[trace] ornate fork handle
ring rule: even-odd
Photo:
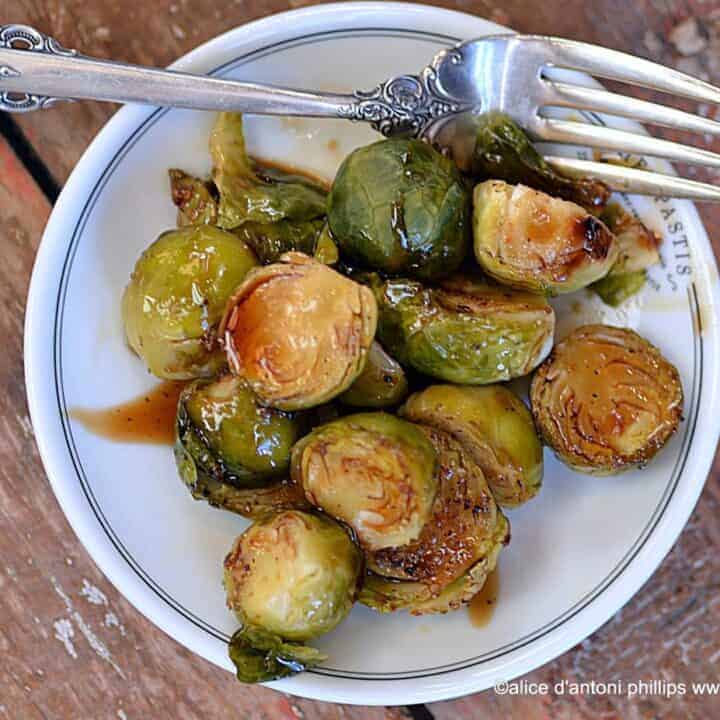
[[[23,112],[47,108],[60,100],[87,99],[209,110],[235,110],[247,113],[341,118],[367,122],[386,136],[401,134],[418,136],[426,134],[429,127],[449,116],[465,109],[442,88],[435,66],[426,67],[419,75],[403,75],[389,79],[368,92],[356,91],[352,94],[315,93],[265,85],[233,81],[94,59],[65,48],[55,39],[25,25],[0,25],[0,111]]]

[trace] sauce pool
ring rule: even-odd
[[[483,587],[473,598],[468,605],[468,610],[472,626],[482,627],[487,625],[491,620],[497,600],[499,592],[499,574],[497,568],[489,574]]]
[[[149,391],[125,403],[103,409],[74,408],[70,410],[70,417],[78,421],[88,430],[97,435],[119,442],[162,444],[172,445],[174,441],[174,431],[177,406],[180,393],[187,383],[178,381],[166,381],[156,386]]]

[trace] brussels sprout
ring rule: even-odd
[[[298,442],[292,452],[291,474],[293,481],[304,489],[307,499],[313,504],[352,527],[363,547],[370,550],[405,544],[417,538],[429,517],[437,489],[436,468],[436,451],[417,426],[385,413],[377,412],[351,415],[317,428]]]
[[[212,375],[224,365],[224,356],[216,343],[216,330],[227,300],[257,261],[251,249],[236,236],[210,226],[196,226],[165,232],[142,254],[136,264],[122,299],[122,314],[128,344],[145,362],[153,375],[168,379],[187,379]]]
[[[215,225],[217,221],[217,201],[213,193],[214,189],[211,184],[189,175],[180,169],[169,169],[169,174],[171,185],[171,197],[178,210],[177,225],[181,227],[196,225]]]
[[[323,653],[301,644],[332,630],[347,616],[356,598],[362,567],[362,554],[342,527],[330,518],[291,509],[257,521],[238,538],[224,562],[224,580],[228,605],[236,614],[242,626],[230,641],[230,656],[236,667],[238,679],[244,682],[267,681],[293,674],[325,660]]]
[[[227,375],[213,381],[196,381],[183,390],[178,405],[177,424],[177,442],[188,452],[196,467],[194,474],[207,474],[219,481],[239,487],[255,487],[267,484],[268,479],[286,476],[289,469],[291,448],[302,433],[302,420],[282,411],[259,405],[255,395],[235,376]]]
[[[603,223],[576,204],[555,198],[522,185],[513,186],[501,181],[490,180],[478,185],[474,192],[474,210],[473,223],[475,256],[481,267],[491,276],[506,285],[535,292],[552,294],[573,292],[605,276],[618,257],[618,245],[614,236]]]
[[[410,396],[399,412],[406,419],[450,433],[461,442],[482,470],[496,501],[501,505],[509,507],[520,505],[536,495],[541,486],[543,474],[543,450],[535,431],[531,414],[523,402],[507,388],[499,385],[494,386],[474,387],[447,385],[434,385]]]
[[[530,393],[532,410],[538,430],[562,461],[578,471],[601,475],[614,474],[626,469],[646,464],[665,444],[678,427],[682,415],[683,393],[677,369],[665,359],[657,348],[631,330],[601,325],[587,325],[577,329],[555,347],[551,356],[538,370],[533,379]]]
[[[480,116],[476,144],[472,162],[472,173],[484,179],[499,179],[511,184],[523,184],[540,191],[575,203],[593,212],[605,206],[610,196],[610,190],[603,182],[589,178],[569,178],[562,175],[549,166],[533,146],[526,134],[509,116],[498,112],[491,112]]]
[[[617,238],[619,250],[618,258],[606,276],[592,285],[592,289],[609,305],[617,306],[625,300],[640,291],[646,282],[646,269],[660,262],[660,257],[658,249],[660,239],[658,235],[652,232],[637,218],[615,203],[611,203],[605,209],[600,217]]]
[[[294,410],[318,405],[338,395],[348,388],[363,369],[377,323],[377,306],[371,291],[328,267],[299,253],[287,253],[279,263],[259,268],[251,272],[228,303],[220,331],[224,341],[231,370],[243,378],[264,404],[284,410]]]
[[[379,343],[372,341],[364,369],[351,386],[337,399],[344,404],[355,407],[380,408],[396,405],[407,395],[408,385],[404,370],[400,364],[387,354]]]
[[[459,172],[451,160],[445,158],[427,144],[417,140],[391,138],[353,151],[342,163],[332,187],[328,202],[328,222],[343,254],[360,265],[392,274],[406,274],[423,279],[435,279],[452,273],[462,262],[469,244],[469,196]]]
[[[278,181],[272,182],[259,176],[255,165],[247,155],[242,126],[242,116],[238,113],[220,112],[210,137],[210,150],[213,162],[213,178],[220,197],[218,209],[218,226],[227,229],[234,229],[248,222],[265,223],[275,223],[283,220],[306,221],[324,217],[326,210],[326,199],[324,191],[305,182],[295,181],[288,182]]]
[[[283,254],[293,251],[301,252],[312,257],[319,250],[326,253],[329,249],[325,244],[325,240],[323,235],[323,248],[320,247],[321,234],[326,226],[322,218],[313,220],[298,222],[285,220],[274,223],[261,223],[249,222],[232,231],[252,247],[263,265],[277,262]],[[325,261],[318,258],[321,263]]]
[[[439,489],[433,505],[432,517],[424,526],[418,539],[410,544],[370,552],[367,557],[370,574],[360,595],[360,601],[384,612],[400,609],[408,609],[415,614],[444,612],[470,600],[483,585],[487,574],[494,569],[500,548],[509,541],[509,524],[497,507],[480,468],[459,441],[447,433],[424,426],[419,426],[433,444],[439,456]]]
[[[543,297],[463,278],[452,278],[437,288],[427,288],[415,281],[400,279],[387,281],[375,289],[379,307],[378,339],[398,361],[432,377],[460,384],[487,384],[507,380],[527,374],[543,360],[552,346],[555,318],[552,308]]]
[[[508,543],[510,535],[509,524],[504,515],[498,513],[498,521],[492,536],[488,543],[487,554],[474,563],[465,573],[438,592],[430,585],[418,582],[396,580],[369,572],[366,576],[358,598],[359,602],[381,613],[407,610],[413,615],[442,614],[455,610],[470,602],[483,587],[489,574],[496,568],[498,557],[502,547]]]

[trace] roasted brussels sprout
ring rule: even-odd
[[[531,413],[520,399],[507,388],[499,385],[479,387],[447,385],[434,385],[410,396],[400,411],[401,416],[413,422],[433,427],[451,434],[462,444],[482,470],[495,499],[501,505],[509,507],[520,505],[536,495],[541,486],[543,474],[543,450],[535,431]]]
[[[312,186],[306,181],[271,181],[258,175],[255,165],[247,155],[242,126],[242,116],[238,113],[222,112],[218,117],[210,137],[210,150],[213,162],[213,179],[219,193],[218,217],[217,224],[224,229],[234,229],[248,222],[263,223],[273,223],[285,220],[296,221],[308,221],[324,217],[326,210],[326,196],[322,189]]]
[[[533,146],[526,134],[508,115],[497,112],[483,114],[478,120],[477,140],[472,162],[472,173],[483,179],[499,179],[511,184],[523,184],[546,193],[575,203],[594,213],[605,206],[610,196],[610,190],[603,182],[589,178],[569,178],[562,175],[549,166]]]
[[[342,253],[355,263],[390,274],[405,274],[427,280],[449,275],[461,264],[469,245],[469,195],[455,165],[427,144],[417,140],[391,138],[357,149],[346,158],[339,169],[328,199],[328,219],[330,227]]]
[[[573,292],[605,276],[618,257],[618,247],[615,237],[602,222],[576,204],[555,198],[522,185],[513,186],[501,181],[489,180],[475,187],[473,224],[475,257],[486,273],[506,285],[535,292],[555,294]]]
[[[599,217],[616,236],[619,249],[618,258],[606,276],[593,284],[592,288],[608,305],[617,306],[625,300],[640,291],[646,282],[646,269],[658,263],[660,259],[658,248],[660,240],[659,236],[652,232],[636,217],[615,203],[610,203]]]
[[[376,328],[377,306],[372,291],[318,262],[300,253],[288,253],[279,263],[259,268],[250,273],[229,302],[219,331],[223,337],[231,370],[243,378],[264,404],[284,410],[295,410],[318,405],[338,395],[348,388],[363,369]]]
[[[399,279],[374,286],[379,308],[378,338],[396,360],[432,377],[460,384],[487,384],[507,380],[527,374],[543,360],[552,346],[555,318],[552,308],[542,296],[520,292],[470,279],[457,277],[445,282],[438,288],[426,288],[416,281]]]
[[[390,414],[376,412],[350,415],[315,429],[296,444],[292,452],[291,476],[294,482],[303,488],[310,502],[353,528],[361,545],[370,550],[405,544],[417,538],[429,517],[437,489],[436,468],[437,456],[432,445],[417,427]]]
[[[316,514],[291,510],[258,520],[239,537],[224,562],[224,579],[228,605],[236,614],[242,626],[230,640],[229,653],[242,682],[268,681],[299,672],[326,659],[323,653],[302,644],[330,631],[347,616],[356,598],[362,567],[362,554],[342,527],[332,519]]]
[[[213,375],[224,363],[224,356],[216,343],[217,326],[228,298],[258,261],[251,249],[236,236],[210,226],[195,226],[163,233],[141,256],[136,264],[122,299],[122,314],[128,344],[145,362],[153,375],[168,379],[187,379]]]
[[[171,197],[178,210],[177,225],[181,227],[196,225],[215,225],[217,221],[217,202],[212,185],[198,178],[193,177],[179,169],[169,169],[169,175],[171,186]]]
[[[368,567],[371,572],[359,600],[381,610],[409,609],[416,614],[443,612],[468,600],[482,587],[486,574],[494,568],[499,548],[509,540],[509,525],[497,507],[480,468],[460,442],[447,433],[424,426],[417,426],[425,434],[437,451],[439,462],[439,488],[433,505],[431,518],[423,527],[416,541],[367,553]]]
[[[286,476],[289,469],[291,448],[303,431],[302,419],[279,410],[260,405],[255,396],[237,376],[226,375],[214,381],[196,381],[184,389],[179,399],[176,429],[178,442],[189,455],[195,466],[192,475],[206,474],[219,481],[239,487],[257,487],[267,484],[268,479]]]
[[[566,464],[578,471],[601,475],[614,474],[626,469],[646,464],[664,445],[677,428],[682,415],[683,393],[678,372],[653,345],[631,330],[601,325],[587,325],[577,329],[555,347],[551,356],[537,371],[531,385],[531,405],[537,427],[543,438]]]
[[[248,222],[233,231],[240,238],[253,248],[261,263],[266,264],[277,262],[283,254],[293,251],[298,251],[310,256],[314,254],[320,233],[324,227],[324,221],[320,219],[301,222],[283,220],[275,223],[264,223]]]
[[[338,399],[343,404],[354,407],[381,408],[397,405],[407,395],[408,385],[404,370],[400,364],[387,354],[380,344],[375,341],[371,344],[365,366],[363,370],[354,382]]]

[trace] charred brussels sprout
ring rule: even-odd
[[[541,486],[543,474],[543,450],[535,431],[532,415],[523,402],[508,389],[502,386],[471,387],[448,385],[434,385],[410,396],[399,412],[410,421],[430,426],[449,433],[459,440],[482,470],[496,501],[501,505],[509,507],[520,505],[536,495]]]
[[[250,273],[229,302],[220,330],[223,337],[231,370],[243,378],[264,404],[284,410],[294,410],[318,405],[338,395],[348,388],[363,369],[376,328],[377,306],[371,290],[300,253],[288,253],[279,263],[259,268]]]
[[[545,299],[540,296],[516,291],[464,278],[453,278],[438,288],[426,288],[416,281],[397,279],[375,286],[379,309],[378,338],[394,357],[422,373],[447,381],[462,384],[487,384],[507,380],[527,374],[543,360],[551,348],[555,321],[554,312]]]
[[[198,178],[193,177],[181,170],[171,169],[169,173],[171,185],[171,197],[178,210],[177,225],[181,227],[196,225],[215,225],[217,221],[217,202],[212,185]]]
[[[355,263],[390,274],[405,274],[428,280],[451,274],[462,262],[469,244],[469,196],[462,179],[452,161],[442,156],[427,144],[417,140],[394,139],[384,140],[356,150],[342,163],[332,187],[328,203],[329,225],[342,253]]]
[[[430,518],[415,541],[399,546],[386,548],[367,553],[369,574],[359,600],[381,611],[408,609],[415,614],[446,611],[468,601],[480,590],[488,573],[494,569],[500,547],[509,541],[509,525],[497,507],[480,468],[460,442],[447,433],[423,426],[418,426],[436,449],[439,461],[438,480],[439,486]]]
[[[224,229],[234,229],[249,222],[262,223],[274,223],[286,220],[300,222],[322,218],[326,212],[325,190],[294,178],[261,176],[246,152],[241,114],[224,112],[219,114],[210,137],[210,150],[213,162],[213,179],[219,194],[218,215],[217,224]]]
[[[210,226],[196,226],[163,233],[141,256],[136,264],[122,299],[122,315],[128,344],[145,362],[153,375],[168,379],[186,379],[213,375],[224,363],[224,357],[216,342],[216,331],[227,300],[251,268],[257,265],[256,257],[250,248],[234,235]]]
[[[224,564],[224,579],[228,605],[236,614],[242,626],[230,640],[229,653],[237,671],[237,678],[244,682],[266,681],[290,675],[317,664],[326,658],[323,654],[303,643],[330,631],[348,615],[356,597],[362,566],[362,554],[338,523],[327,517],[299,511],[285,511],[256,522],[237,539]]]
[[[204,473],[219,481],[239,487],[255,487],[267,484],[268,479],[286,476],[289,468],[291,448],[302,433],[302,420],[282,411],[260,405],[252,392],[235,376],[227,375],[213,381],[198,381],[185,388],[179,400],[177,422],[177,440],[196,465],[196,473]]]
[[[501,181],[490,180],[475,187],[473,224],[475,257],[485,272],[503,284],[533,292],[556,294],[576,291],[605,276],[619,255],[616,238],[602,222],[576,204],[555,198],[522,185],[513,186]]]
[[[338,400],[346,405],[354,407],[381,408],[396,405],[406,397],[408,385],[404,370],[400,364],[387,354],[380,344],[374,341],[370,348],[365,366],[363,370],[348,390],[339,396]]]
[[[437,489],[436,468],[436,453],[432,445],[415,425],[385,413],[361,413],[342,418],[316,429],[297,443],[292,452],[292,477],[294,482],[303,488],[309,501],[353,528],[362,546],[370,550],[405,544],[417,538],[429,517]]]
[[[472,173],[484,179],[498,179],[513,184],[521,183],[550,195],[560,197],[594,212],[606,205],[611,191],[604,183],[588,178],[569,178],[562,175],[549,166],[533,146],[528,137],[518,125],[506,115],[498,112],[483,114],[478,120],[479,126],[472,164]]]
[[[601,325],[587,325],[577,329],[556,346],[550,358],[539,369],[532,380],[531,393],[532,411],[539,431],[561,460],[578,471],[601,475],[612,474],[647,463],[664,445],[677,428],[682,415],[683,393],[678,372],[653,345],[631,330]]]
[[[649,230],[638,218],[626,211],[619,204],[611,203],[603,212],[600,217],[616,236],[619,249],[618,258],[606,276],[592,285],[592,289],[609,305],[617,306],[643,288],[647,279],[646,269],[658,263],[660,259],[658,248],[660,240],[659,236]]]

